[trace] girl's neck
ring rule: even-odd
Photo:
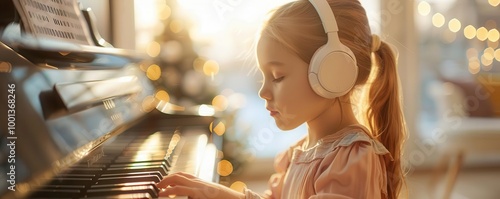
[[[308,130],[308,135],[304,144],[305,149],[311,148],[322,138],[329,135],[334,134],[344,128],[351,125],[359,124],[352,110],[350,103],[342,102],[337,102],[332,103],[334,104],[328,108],[312,120],[307,122]],[[342,107],[341,109],[339,103]]]

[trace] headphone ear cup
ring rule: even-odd
[[[311,60],[309,71],[309,82],[313,90],[319,95],[325,98],[332,99],[344,95],[349,92],[354,85],[357,78],[358,69],[357,67],[355,58],[352,56],[352,52],[346,47],[348,49],[336,49],[328,48],[329,45],[325,45],[318,49]]]

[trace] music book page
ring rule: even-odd
[[[66,42],[88,45],[93,45],[87,25],[76,0],[13,0],[22,20],[25,32],[30,34],[38,39],[46,38],[50,39],[54,39]]]

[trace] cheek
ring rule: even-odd
[[[276,100],[278,107],[285,117],[298,123],[302,123],[310,119],[315,116],[318,109],[317,107],[323,106],[325,99],[316,94],[310,87],[307,79],[302,79],[300,80],[287,82],[290,84],[279,85],[281,86],[279,93],[277,93]]]

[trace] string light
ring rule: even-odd
[[[499,5],[500,4],[500,0],[488,0],[488,2],[491,6],[495,7]]]
[[[435,14],[434,14],[432,18],[432,22],[435,27],[439,27],[438,28],[443,26],[445,22],[445,18],[441,13],[437,13]]]
[[[476,33],[477,39],[479,39],[481,41],[485,41],[488,37],[488,31],[485,27],[482,27],[478,28]]]
[[[474,26],[470,25],[469,25],[465,27],[464,30],[464,36],[468,39],[474,39],[472,38],[476,37],[476,28]]]
[[[495,42],[499,40],[500,36],[500,34],[498,30],[496,29],[491,29],[490,31],[489,29],[488,36],[488,40],[492,42]]]
[[[430,13],[431,9],[430,5],[429,3],[425,1],[421,1],[418,5],[418,11],[421,15],[426,16]]]
[[[450,30],[451,31],[456,33],[457,32],[461,29],[461,23],[458,19],[454,18],[450,20],[448,24],[448,26]]]

